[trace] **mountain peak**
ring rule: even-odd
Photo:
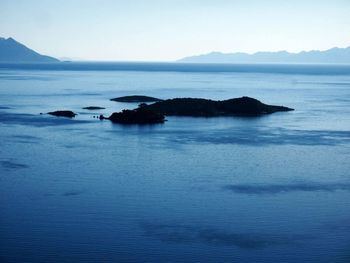
[[[0,41],[13,42],[14,42],[18,43],[16,40],[11,37],[6,38],[2,37],[0,37]]]

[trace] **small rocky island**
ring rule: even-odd
[[[104,107],[96,106],[87,106],[89,107],[84,107],[81,109],[92,110],[97,110],[106,109]]]
[[[59,111],[48,112],[47,114],[59,117],[65,117],[72,118],[76,116],[77,114],[71,111],[67,110],[57,110]]]
[[[240,97],[242,98],[237,98],[219,101],[196,98],[178,98],[159,101],[148,105],[144,103],[140,104],[139,107],[133,110],[124,110],[121,112],[114,113],[108,118],[101,116],[101,119],[108,119],[116,123],[139,124],[144,124],[163,123],[165,120],[165,116],[180,116],[203,117],[234,116],[257,116],[279,112],[292,111],[293,109],[283,106],[278,106],[265,104],[253,98],[247,97]]]
[[[158,102],[163,100],[158,98],[148,96],[138,95],[133,95],[131,96],[127,96],[119,97],[111,99],[109,100],[114,101],[120,102],[133,103],[139,103],[154,102]]]

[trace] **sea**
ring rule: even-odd
[[[0,64],[0,262],[61,262],[223,262],[344,263],[350,261],[350,65],[337,65],[221,64],[61,62],[49,64]],[[288,106],[296,110],[255,117],[214,117],[210,118],[168,117],[164,124],[148,125],[122,125],[95,118],[101,114],[108,116],[114,112],[138,107],[138,103],[119,103],[109,99],[127,95],[146,95],[163,99],[189,97],[221,100],[249,95],[267,104]],[[50,116],[45,113],[56,110],[71,110],[79,114],[73,119]],[[81,109],[88,106],[100,106],[106,109],[92,111]]]

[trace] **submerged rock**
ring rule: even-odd
[[[85,107],[82,109],[91,110],[95,110],[106,109],[104,107],[94,106],[87,106],[89,107]]]
[[[138,95],[134,95],[130,96],[127,96],[119,97],[111,99],[111,101],[123,102],[136,103],[151,102],[155,102],[162,101],[162,99],[157,98],[148,96]]]
[[[76,116],[76,115],[78,115],[73,112],[68,110],[58,110],[60,111],[48,112],[48,114],[55,116],[61,117],[65,117],[72,118]]]

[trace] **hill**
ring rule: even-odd
[[[12,38],[0,38],[0,62],[20,63],[24,62],[28,63],[29,62],[38,62],[42,63],[55,62],[59,62],[59,60],[55,58],[39,54],[33,50],[30,49],[24,45],[18,42]]]

